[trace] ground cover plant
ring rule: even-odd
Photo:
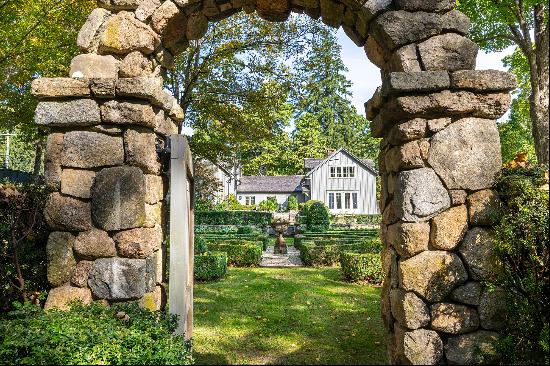
[[[196,364],[386,364],[386,345],[383,326],[380,316],[380,288],[343,282],[338,268],[304,268],[294,269],[256,268],[249,269],[230,268],[226,278],[218,282],[195,284],[194,291],[194,355]]]
[[[191,364],[190,350],[188,345],[181,336],[172,335],[177,325],[175,318],[160,312],[152,312],[139,308],[136,304],[116,305],[110,308],[96,303],[88,306],[76,305],[69,311],[50,310],[46,311],[30,304],[22,306],[0,318],[0,364],[57,364],[61,365],[74,364]]]

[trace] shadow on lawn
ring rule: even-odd
[[[217,283],[198,285],[195,291],[195,316],[198,332],[205,332],[195,338],[195,357],[198,364],[258,363],[267,364],[369,364],[385,362],[385,344],[383,326],[380,318],[379,289],[341,283],[338,269],[248,269],[231,269],[227,279]]]

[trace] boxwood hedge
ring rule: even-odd
[[[384,278],[384,274],[382,268],[380,254],[378,253],[365,253],[343,252],[340,255],[340,263],[342,272],[345,278],[354,282],[367,282],[373,284],[381,284]]]
[[[356,242],[339,244],[323,245],[317,245],[316,242],[310,241],[303,241],[300,247],[300,257],[304,265],[317,267],[322,266],[332,266],[338,264],[340,260],[340,256],[342,252],[379,253],[380,251],[379,240],[365,240]]]
[[[206,252],[200,255],[195,255],[194,260],[194,276],[197,281],[209,281],[221,279],[225,276],[227,272],[228,256],[226,252],[222,252],[210,251],[211,252]]]
[[[195,225],[243,225],[266,226],[271,224],[273,214],[271,212],[253,211],[197,211],[195,214]]]
[[[261,263],[262,251],[262,247],[261,243],[255,242],[238,241],[231,244],[225,243],[209,243],[208,246],[210,250],[217,251],[226,252],[228,257],[228,263],[230,266],[241,267],[252,267],[257,266]]]

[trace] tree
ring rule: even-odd
[[[548,2],[543,0],[461,0],[459,8],[472,20],[471,36],[479,44],[481,48],[490,51],[500,51],[510,46],[515,45],[527,60],[530,79],[530,92],[529,99],[530,115],[532,123],[532,133],[539,164],[549,165],[549,89],[549,41],[548,18]]]
[[[214,162],[225,158],[230,165],[236,157],[232,156],[232,152],[248,141],[263,141],[280,128],[280,124],[289,122],[281,118],[278,110],[287,101],[289,90],[294,82],[295,75],[291,72],[288,61],[304,51],[307,43],[306,34],[314,34],[322,27],[321,23],[304,17],[291,17],[287,22],[273,23],[265,21],[256,16],[240,13],[221,21],[211,24],[205,36],[199,41],[194,41],[186,51],[176,59],[176,69],[169,74],[167,86],[172,90],[185,112],[185,119],[182,125],[193,127],[195,133],[191,141],[193,152],[206,157]]]
[[[347,70],[341,58],[341,47],[337,41],[334,30],[326,28],[311,38],[311,52],[300,59],[298,68],[305,77],[297,90],[298,94],[297,99],[298,120],[303,117],[317,119],[324,137],[322,143],[325,148],[335,150],[341,148],[345,148],[361,158],[373,158],[377,155],[378,145],[378,140],[373,138],[370,134],[368,122],[365,117],[359,115],[351,102],[350,82],[344,74]],[[301,127],[297,123],[297,130]],[[316,157],[316,153],[309,157]],[[315,146],[309,148],[315,150]],[[326,155],[326,149],[322,152]]]
[[[17,131],[21,146],[28,150],[36,149],[40,156],[43,146],[44,134],[33,122],[37,102],[30,94],[30,82],[37,77],[50,77],[68,74],[68,66],[72,57],[78,53],[75,40],[79,29],[79,25],[84,23],[86,17],[96,4],[94,0],[0,0],[0,67],[0,78],[3,82],[0,86],[0,131]]]
[[[531,92],[529,70],[529,66],[525,57],[521,51],[516,49],[514,53],[503,60],[505,65],[509,67],[510,71],[515,74],[518,81],[518,88],[516,92],[516,96],[511,104],[510,116],[507,121],[498,124],[501,140],[502,155],[504,162],[510,162],[520,153],[525,155],[528,160],[535,162],[536,158],[533,137],[531,133],[532,127],[530,114],[529,97]]]
[[[218,193],[222,187],[222,182],[215,176],[216,170],[215,166],[209,164],[205,161],[200,159],[194,159],[194,177],[195,199],[202,204],[214,201]]]

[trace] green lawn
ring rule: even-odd
[[[230,268],[227,277],[220,282],[194,285],[194,355],[196,364],[385,364],[385,341],[379,306],[380,288],[344,283],[338,268],[297,268],[291,269],[257,268],[252,269]]]

